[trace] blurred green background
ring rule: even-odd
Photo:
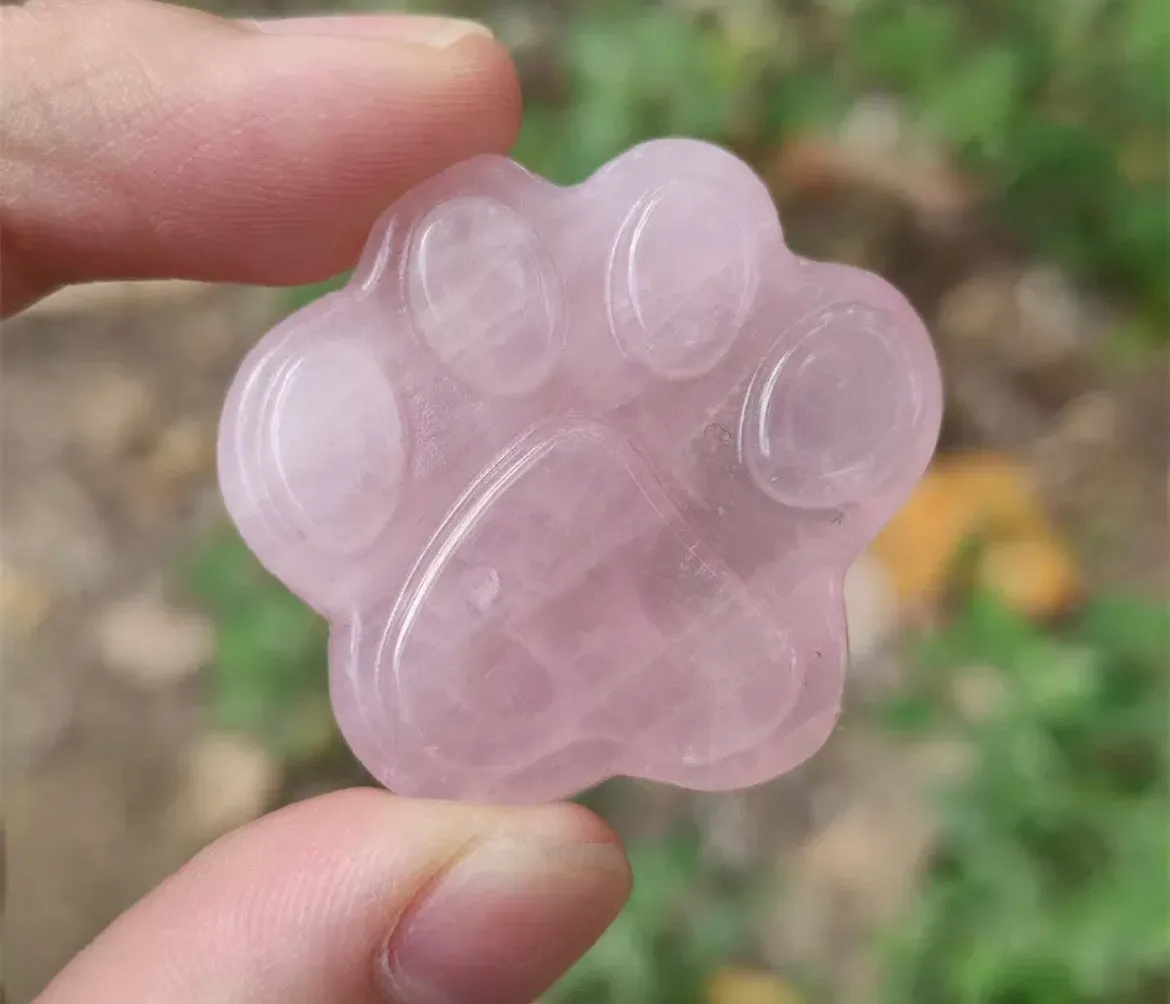
[[[948,410],[940,463],[901,521],[876,548],[850,600],[856,664],[845,721],[827,751],[796,775],[744,796],[690,797],[618,780],[585,797],[629,838],[637,887],[626,913],[546,1004],[1156,1004],[1170,996],[1170,617],[1167,606],[1167,345],[1170,340],[1170,7],[1162,0],[629,0],[591,3],[461,3],[442,9],[486,20],[517,55],[528,104],[517,156],[541,175],[574,183],[638,140],[679,133],[722,142],[750,160],[773,189],[792,245],[811,256],[849,260],[881,272],[905,290],[931,324],[948,378]],[[214,512],[183,520],[191,532],[141,558],[177,602],[201,613],[214,634],[196,682],[173,700],[197,707],[194,730],[238,737],[276,779],[255,809],[362,778],[335,735],[324,698],[324,627],[261,572]],[[219,11],[284,12],[310,4],[200,4]],[[313,299],[335,283],[280,295],[284,311]],[[218,383],[211,379],[199,419],[214,423]],[[212,472],[199,467],[190,481],[207,492]]]

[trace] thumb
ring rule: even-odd
[[[326,796],[282,810],[219,841],[116,922],[68,967],[37,1001],[44,1004],[376,1004],[529,1004],[587,949],[619,911],[629,890],[629,866],[612,833],[595,817],[575,805],[502,809],[400,799],[383,792],[355,790]]]

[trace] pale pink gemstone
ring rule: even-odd
[[[562,798],[620,773],[711,791],[749,786],[796,767],[826,742],[838,717],[847,660],[841,581],[849,564],[903,501],[934,452],[941,419],[941,381],[928,333],[904,299],[880,278],[848,267],[800,261],[786,248],[769,192],[746,165],[718,148],[690,140],[660,140],[633,149],[577,188],[557,189],[502,158],[480,158],[455,167],[408,194],[381,218],[351,284],[287,319],[256,346],[228,394],[219,453],[223,497],[246,542],[273,574],[330,621],[331,692],[340,726],[357,755],[382,783],[402,794],[524,802]]]

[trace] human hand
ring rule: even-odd
[[[415,18],[353,18],[269,24],[264,30],[142,0],[44,0],[0,11],[0,309],[10,315],[63,283],[92,279],[171,276],[250,283],[300,283],[323,278],[352,264],[376,215],[410,185],[467,156],[509,148],[517,127],[519,96],[508,56],[485,34],[458,35],[457,23]],[[328,795],[285,809],[223,838],[120,918],[51,983],[38,1004],[528,1004],[589,946],[619,910],[629,889],[628,863],[613,834],[597,818],[572,805],[512,810],[407,800],[363,789]]]

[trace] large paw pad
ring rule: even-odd
[[[801,261],[786,248],[769,194],[743,162],[693,140],[663,140],[632,150],[575,189],[556,189],[502,158],[481,158],[453,168],[405,196],[379,223],[350,285],[287,319],[256,346],[229,393],[220,438],[221,489],[243,537],[273,574],[330,620],[331,687],[339,723],[358,756],[386,786],[405,794],[528,802],[563,797],[619,773],[707,789],[743,787],[791,769],[821,747],[836,724],[847,653],[840,586],[846,567],[908,493],[933,453],[942,413],[940,380],[928,335],[906,302],[880,278],[847,267]]]

